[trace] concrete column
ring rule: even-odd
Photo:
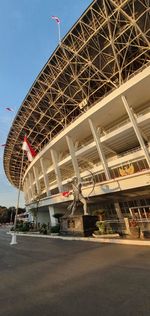
[[[146,147],[143,139],[139,128],[135,117],[127,101],[125,96],[123,95],[122,94],[121,98],[124,106],[131,122],[137,138],[145,156],[145,160],[146,159],[149,166],[150,168],[150,157],[148,151]]]
[[[37,195],[40,195],[40,185],[38,175],[37,170],[35,166],[33,166],[33,170],[35,181],[37,191]]]
[[[29,203],[32,199],[30,189],[29,177],[27,174],[26,178],[27,192],[28,190]]]
[[[95,141],[98,153],[103,166],[105,174],[107,180],[111,179],[110,173],[109,170],[107,163],[107,161],[104,154],[100,139],[97,134],[96,127],[95,128],[94,124],[91,119],[89,119],[89,123],[94,140]]]
[[[30,194],[28,185],[27,178],[25,182],[26,184],[26,188],[28,200],[29,203],[30,200]]]
[[[75,153],[75,148],[72,140],[70,136],[66,136],[66,140],[68,145],[69,150],[72,160],[73,167],[74,169],[75,175],[78,179],[79,180],[81,179],[80,174],[78,163]]]
[[[125,225],[126,229],[126,233],[130,235],[131,234],[130,230],[129,219],[128,218],[124,218]]]
[[[54,167],[56,177],[58,189],[59,189],[59,192],[62,192],[63,190],[61,175],[60,169],[58,165],[58,157],[57,152],[53,149],[51,149],[51,154]]]
[[[24,180],[23,189],[26,203],[30,202],[29,201],[28,189],[26,179]]]
[[[54,207],[53,206],[49,206],[49,210],[50,222],[51,226],[55,226],[57,223],[57,219],[53,217],[54,213]]]
[[[114,204],[117,215],[117,216],[119,220],[123,220],[123,214],[122,214],[120,206],[118,201],[117,200]]]
[[[41,158],[40,161],[42,171],[44,179],[44,183],[45,185],[47,196],[50,196],[49,184],[48,177],[47,175],[45,166],[43,160],[45,159]]]
[[[25,203],[27,203],[28,202],[27,197],[26,191],[25,190],[25,186],[23,186],[23,191]]]
[[[24,182],[22,182],[23,191],[24,195],[25,202],[27,202],[28,198],[27,197],[26,182],[24,179]]]
[[[27,173],[29,174],[29,178],[30,188],[31,195],[31,199],[34,200],[34,195],[33,184],[33,180],[31,174],[31,172]]]

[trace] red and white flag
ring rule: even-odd
[[[5,108],[7,111],[14,112],[14,110],[12,108],[8,107]]]
[[[52,16],[52,20],[53,18],[59,25],[61,21],[60,20],[57,16]]]
[[[27,136],[24,136],[24,141],[23,142],[22,149],[26,151],[28,159],[30,162],[33,160],[36,155],[36,153],[34,149],[33,149],[28,141]]]
[[[63,198],[64,197],[68,197],[71,193],[69,191],[65,191],[63,192],[62,193]]]

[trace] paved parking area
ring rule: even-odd
[[[97,316],[148,316],[150,312],[150,252],[149,247],[129,246],[116,245],[77,241],[68,241],[53,239],[48,239],[29,237],[17,237],[18,243],[17,245],[10,246],[11,236],[6,234],[5,230],[1,228],[0,231],[0,316],[25,316],[29,315],[44,316],[88,316],[92,315]]]

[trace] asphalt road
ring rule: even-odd
[[[0,227],[0,316],[84,316],[150,316],[150,248],[146,247],[119,245],[112,245],[78,241],[68,241],[26,237],[17,237],[18,244],[10,246],[11,237],[5,233],[7,232]]]

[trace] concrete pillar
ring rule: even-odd
[[[121,98],[124,106],[131,122],[137,138],[145,156],[145,160],[146,159],[149,166],[150,168],[150,156],[148,151],[146,147],[143,139],[139,128],[135,117],[124,95],[122,95]]]
[[[29,179],[30,189],[31,195],[31,199],[34,200],[34,192],[33,185],[33,181],[32,177],[31,172],[27,173],[29,174]]]
[[[120,206],[118,201],[117,200],[114,204],[117,215],[117,216],[119,220],[123,220],[123,214],[122,214]]]
[[[73,167],[74,169],[75,175],[78,179],[79,181],[81,177],[80,178],[80,173],[77,159],[75,153],[75,148],[72,140],[70,136],[66,136],[66,140],[68,145],[69,150],[72,160]]]
[[[46,190],[47,196],[50,196],[49,184],[48,177],[46,171],[45,164],[44,166],[44,161],[43,160],[45,159],[41,158],[40,161],[42,171],[44,179],[44,182]]]
[[[33,166],[33,170],[35,181],[37,192],[38,197],[40,194],[40,186],[38,174],[36,166]]]
[[[91,119],[89,119],[89,123],[94,140],[96,144],[96,146],[99,156],[103,166],[105,174],[107,180],[111,179],[110,173],[109,170],[107,163],[107,161],[104,154],[100,139],[97,134],[96,127],[95,128],[94,124]]]
[[[24,181],[23,188],[24,198],[26,203],[28,203],[28,197],[25,185],[25,183]]]
[[[29,203],[32,199],[32,196],[31,191],[29,179],[29,175],[27,175],[26,178],[26,180],[28,191]]]
[[[126,229],[126,233],[130,235],[131,234],[130,230],[129,219],[128,218],[124,218],[125,225]]]
[[[58,165],[58,156],[57,152],[53,149],[51,149],[51,154],[54,167],[56,177],[58,189],[59,189],[59,192],[62,192],[63,190],[61,175],[60,169]]]
[[[35,195],[33,182],[34,182],[33,176],[32,172],[29,171],[29,177],[31,192],[32,198],[34,201],[34,195]]]
[[[24,182],[23,187],[25,198],[26,203],[30,202],[29,201],[29,196],[27,183],[27,179],[25,179]]]
[[[50,225],[53,226],[57,225],[57,219],[53,217],[54,213],[54,207],[53,206],[49,206],[49,211],[50,221]]]

